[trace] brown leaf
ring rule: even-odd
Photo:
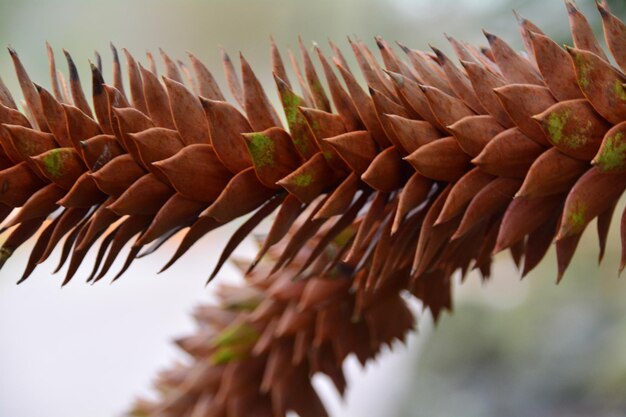
[[[209,203],[213,202],[226,186],[232,175],[221,163],[211,146],[206,144],[188,145],[169,158],[153,163],[155,167],[162,171],[177,192],[188,198]]]
[[[255,170],[260,181],[268,188],[280,188],[277,184],[279,180],[285,177],[296,169],[301,162],[301,159],[294,146],[290,136],[287,132],[280,128],[274,127],[261,132],[243,134]]]
[[[575,71],[566,51],[555,42],[546,36],[531,32],[530,35],[538,68],[547,86],[557,100],[561,101],[582,98],[583,96],[578,85]]]
[[[620,175],[614,175],[602,172],[598,167],[593,167],[586,172],[576,183],[569,193],[566,199],[557,240],[561,240],[582,233],[589,222],[611,206],[619,197],[626,187],[626,180]]]
[[[541,126],[551,143],[562,152],[571,157],[589,161],[594,157],[598,150],[605,134],[610,127],[608,123],[598,115],[586,99],[578,99],[559,102],[542,113],[533,117]]]
[[[524,134],[517,128],[511,128],[500,133],[491,140],[477,157],[471,162],[485,172],[497,176],[519,178],[523,179],[533,162],[547,149]]]
[[[493,116],[487,115],[471,115],[463,118],[448,127],[458,141],[459,145],[464,152],[473,157],[478,156],[492,139],[505,130],[497,121]]]
[[[620,72],[616,70],[607,62],[593,53],[573,48],[566,48],[570,54],[574,63],[579,87],[597,112],[610,122],[614,124],[620,123],[626,116],[626,91],[623,86],[626,79]]]
[[[462,151],[457,141],[454,137],[446,137],[434,141],[421,147],[405,158],[419,173],[426,177],[439,181],[453,182],[463,176],[469,167],[470,157]]]

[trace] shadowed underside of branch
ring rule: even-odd
[[[338,267],[324,273],[325,264],[340,245],[332,242],[313,268],[314,276],[306,280],[292,280],[320,237],[310,240],[291,264],[278,274],[267,276],[271,263],[263,263],[249,275],[245,286],[218,286],[218,305],[199,307],[194,315],[199,327],[194,334],[177,340],[177,344],[189,355],[189,361],[178,364],[159,374],[154,385],[159,396],[154,400],[142,399],[135,402],[131,416],[170,417],[207,417],[211,416],[248,417],[264,417],[283,416],[290,410],[303,417],[322,417],[328,415],[311,384],[311,376],[317,372],[327,375],[341,395],[346,387],[342,364],[347,355],[355,355],[362,365],[375,356],[384,345],[391,347],[393,341],[404,341],[405,334],[414,327],[414,316],[401,296],[402,280],[388,280],[375,297],[363,297],[350,291],[352,278]],[[270,260],[280,255],[280,249],[271,248]]]
[[[51,89],[32,83],[16,52],[10,49],[23,96],[20,108],[0,79],[0,216],[6,239],[0,251],[0,266],[29,238],[36,236],[22,280],[61,246],[60,267],[69,264],[63,284],[69,283],[91,248],[97,253],[88,282],[102,280],[119,256],[125,260],[116,280],[138,258],[153,253],[176,234],[182,236],[166,270],[204,235],[244,215],[246,219],[227,242],[211,280],[237,247],[267,217],[275,218],[254,262],[246,266],[248,286],[222,291],[223,306],[200,311],[198,334],[179,343],[192,356],[192,362],[162,375],[157,384],[162,397],[155,403],[139,403],[136,412],[151,416],[283,416],[288,409],[311,417],[325,413],[308,380],[314,372],[326,372],[342,392],[341,362],[351,352],[364,361],[374,356],[382,344],[401,338],[414,322],[399,292],[408,289],[436,318],[451,305],[452,274],[477,269],[488,278],[494,254],[508,249],[525,275],[534,268],[555,241],[560,280],[586,227],[596,217],[601,259],[616,203],[626,186],[626,26],[599,3],[605,37],[616,67],[598,44],[585,17],[567,1],[574,46],[560,47],[530,21],[517,17],[526,53],[518,53],[496,35],[485,33],[489,47],[478,48],[449,37],[456,59],[437,50],[424,52],[376,38],[380,59],[359,39],[349,42],[367,89],[363,88],[335,43],[329,58],[315,45],[311,52],[300,43],[300,62],[289,53],[294,77],[291,81],[277,47],[272,43],[273,74],[282,109],[275,109],[243,55],[239,73],[225,52],[223,58],[228,88],[236,103],[229,103],[207,68],[192,54],[187,65],[161,52],[165,74],[159,77],[151,54],[146,68],[124,50],[127,68],[123,69],[115,47],[111,82],[104,81],[99,56],[92,68],[92,98],[88,101],[68,52],[69,77],[58,71],[49,46]],[[622,248],[626,239],[626,216],[622,215]]]

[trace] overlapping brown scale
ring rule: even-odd
[[[23,222],[13,229],[3,242],[2,247],[0,247],[0,267],[2,267],[5,263],[19,247],[23,244],[36,233],[43,223],[46,217],[40,217]]]
[[[87,116],[92,117],[92,112],[84,93],[80,80],[76,66],[68,51],[64,50],[63,51],[67,61],[69,73],[69,81],[70,90],[74,106],[87,115]]]
[[[39,86],[36,86],[42,105],[43,112],[49,128],[59,145],[65,147],[74,146],[69,135],[69,130],[67,125],[65,112],[61,104],[46,90]],[[14,124],[19,124],[23,126],[30,127],[28,123],[22,123],[8,122]]]
[[[358,113],[350,97],[340,83],[338,78],[332,69],[326,58],[317,46],[315,49],[323,69],[333,104],[337,112],[342,119],[346,129],[349,130],[356,130],[363,126]],[[344,65],[345,63],[339,60]]]
[[[543,85],[541,78],[530,62],[521,56],[515,51],[504,41],[496,35],[486,32],[484,33],[490,45],[490,49],[493,54],[493,58],[505,79],[512,84],[526,84]]]
[[[556,148],[552,148],[540,155],[532,164],[517,195],[531,198],[548,195],[561,193],[570,189],[576,181],[589,167],[587,162],[572,158],[562,153]]]
[[[459,145],[464,152],[473,157],[478,156],[489,142],[492,139],[500,133],[505,130],[497,121],[493,116],[485,115],[473,115],[462,118],[448,127],[459,143]]]
[[[111,134],[113,133],[108,106],[108,98],[104,89],[104,80],[102,75],[97,66],[91,63],[93,100],[94,111],[100,126],[104,133]]]
[[[514,199],[508,207],[503,217],[502,223],[499,229],[497,240],[494,251],[496,253],[512,246],[516,243],[523,239],[525,235],[532,233],[560,212],[563,199],[563,195],[559,194],[555,194],[542,197],[533,198],[519,197]]]
[[[555,42],[545,35],[530,32],[530,38],[532,42],[535,59],[539,70],[546,84],[556,99],[561,100],[569,100],[583,97],[578,85],[575,70],[566,51]]]
[[[436,54],[438,62],[444,70],[450,86],[456,95],[458,97],[464,101],[472,110],[480,114],[486,112],[475,93],[467,76],[461,72],[447,56],[440,50],[431,46],[431,47]]]
[[[177,130],[180,134],[184,145],[199,144],[208,144],[210,141],[208,124],[205,113],[199,99],[190,92],[185,86],[178,82],[169,78],[164,78],[164,83],[167,90],[171,112]]]
[[[448,126],[465,117],[474,115],[474,112],[459,99],[455,98],[436,88],[427,86],[420,86],[420,87],[426,98],[433,114],[434,114],[441,126]]]
[[[156,168],[162,171],[176,191],[192,199],[209,203],[214,201],[226,186],[231,177],[230,173],[221,163],[211,146],[206,144],[194,144],[183,148],[171,157],[152,163]],[[197,180],[202,177],[202,181]]]
[[[500,177],[493,180],[479,191],[472,199],[463,215],[462,221],[452,237],[454,239],[458,238],[469,231],[473,227],[480,222],[485,220],[490,216],[505,208],[510,202],[521,185],[520,179]]]
[[[354,173],[352,173],[332,192],[316,214],[315,213],[315,218],[329,218],[335,215],[344,213],[348,208],[359,188],[361,184],[359,176]]]
[[[91,175],[99,189],[109,196],[119,196],[131,185],[142,176],[146,173],[136,162],[130,154],[124,154],[113,159],[101,169]]]
[[[602,19],[604,35],[607,45],[612,55],[617,63],[623,71],[626,69],[626,52],[623,47],[624,43],[626,40],[626,25],[609,11],[608,7],[599,2],[597,4]]]
[[[161,177],[162,173],[151,164],[153,163],[171,157],[179,151],[183,149],[184,145],[181,137],[177,131],[164,128],[156,127],[144,130],[136,133],[128,134],[128,136],[133,142],[138,152],[140,158],[144,165],[154,174],[158,177]]]
[[[429,64],[430,59],[426,57],[424,53],[407,47],[399,43],[398,44],[407,55],[417,78],[421,84],[431,86],[441,90],[447,94],[452,94],[452,90],[448,84],[446,79],[442,77],[440,73],[436,72],[434,66]]]
[[[97,122],[78,108],[73,106],[62,104],[63,109],[65,113],[66,124],[69,138],[73,146],[76,150],[80,150],[80,143],[85,140],[92,137],[103,133]]]
[[[365,57],[375,75],[375,83],[370,85],[370,86],[395,99],[395,91],[393,84],[385,74],[381,65],[369,47],[363,40],[357,39],[358,45]],[[384,66],[387,66],[387,62],[392,66],[388,69],[395,68],[400,69],[395,65],[395,61],[391,58],[390,54],[382,52]],[[378,35],[374,39],[378,47],[379,51],[390,51],[388,44],[386,50],[385,48],[386,42]],[[378,85],[378,88],[373,86]],[[386,56],[387,61],[384,60]]]
[[[585,17],[578,9],[572,0],[566,0],[565,3],[569,17],[570,26],[574,44],[576,48],[592,52],[604,60],[608,62],[608,59],[598,42],[590,25]]]
[[[439,123],[438,119],[434,116],[426,98],[418,83],[402,75],[387,71],[399,92],[400,97],[404,104],[420,117],[420,118],[429,122],[434,126],[440,128],[444,128]]]
[[[89,208],[103,202],[107,198],[106,194],[101,191],[96,182],[89,172],[84,172],[77,180],[72,187],[58,202],[61,206],[69,208]]]
[[[304,115],[298,108],[304,104],[304,100],[293,92],[284,80],[275,75],[275,80],[284,111],[291,137],[297,150],[304,159],[308,159],[314,154],[320,150],[316,140],[313,132]]]
[[[201,216],[210,217],[221,223],[225,223],[245,214],[246,214],[258,207],[269,198],[275,194],[275,191],[264,186],[260,181],[253,167],[241,171],[231,179],[215,201]]]
[[[610,127],[606,120],[599,116],[586,99],[577,99],[558,102],[543,112],[533,117],[541,126],[550,142],[563,153],[574,158],[584,160],[591,160],[598,150],[605,134]]]
[[[582,234],[579,233],[563,239],[556,241],[557,265],[557,283],[559,283],[563,277],[565,272],[571,261],[577,248],[581,238]]]
[[[377,155],[377,146],[369,131],[353,131],[325,139],[325,141],[331,145],[352,171],[360,175],[364,173]]]
[[[10,92],[1,77],[0,80],[0,104],[9,108],[12,109],[16,110],[17,106]]]
[[[387,96],[382,93],[370,88],[370,94],[374,103],[375,108],[384,131],[385,131],[386,135],[394,146],[400,147],[399,141],[396,135],[395,130],[385,115],[395,115],[406,118],[414,116],[409,112],[406,109]]]
[[[55,184],[49,184],[36,192],[25,202],[20,211],[5,224],[4,227],[9,228],[16,225],[33,219],[44,218],[58,208],[57,201],[61,199],[65,194],[65,190]]]
[[[5,151],[15,151],[15,157],[20,158],[17,160],[26,161],[30,158],[51,150],[57,147],[54,135],[47,133],[31,129],[31,128],[18,125],[4,124],[1,126],[7,135],[2,140],[2,146]],[[3,142],[8,139],[10,143]]]
[[[199,95],[208,99],[225,101],[223,94],[212,74],[200,60],[192,53],[188,53],[192,68],[199,91]]]
[[[504,127],[512,127],[512,122],[493,89],[506,85],[503,80],[480,65],[472,62],[460,61],[466,71],[475,92],[484,109],[491,115]]]
[[[328,164],[324,155],[319,152],[288,175],[276,182],[277,183],[299,199],[303,203],[310,203],[335,182],[335,178],[333,174],[332,169]]]
[[[300,37],[298,40],[298,45],[302,58],[304,69],[305,78],[315,107],[324,111],[330,111],[330,103],[324,90],[308,52]]]
[[[598,215],[597,226],[597,230],[599,245],[599,250],[598,263],[601,263],[605,254],[608,237],[610,226],[617,203],[617,199],[613,204],[608,207],[608,208]]]
[[[30,124],[27,118],[21,113],[15,109],[6,106],[0,103],[0,120],[2,123],[18,125],[26,127],[30,127]]]
[[[545,255],[553,242],[556,230],[559,215],[555,214],[552,218],[529,234],[526,242],[524,262],[522,276],[525,276],[538,265]]]
[[[492,181],[494,177],[478,168],[474,168],[468,172],[453,185],[445,201],[440,213],[435,222],[437,224],[447,222],[462,212],[476,194]]]
[[[246,237],[258,226],[261,221],[267,217],[281,204],[285,197],[285,195],[276,195],[269,199],[245,222],[235,231],[227,243],[221,254],[219,259],[213,271],[207,281],[207,283],[214,279],[217,275],[221,268],[233,252]]]
[[[130,97],[133,105],[136,109],[148,115],[148,109],[143,90],[143,84],[139,67],[133,56],[125,49],[123,49],[127,63],[127,69],[130,93]]]
[[[253,129],[257,131],[265,130],[274,127],[280,127],[281,123],[274,109],[271,105],[263,89],[247,61],[240,54],[243,91],[243,106],[247,117]]]
[[[400,188],[406,180],[406,174],[408,166],[402,160],[400,154],[393,145],[377,155],[368,168],[361,176],[363,181],[375,190],[385,192],[391,192]]]
[[[82,159],[76,150],[72,148],[55,148],[31,158],[36,163],[40,170],[47,179],[64,189],[69,190],[80,176],[84,173],[86,169]]]
[[[98,135],[81,142],[82,157],[90,171],[97,171],[113,159],[118,156],[125,154],[125,151],[119,143],[117,139],[114,135]]]
[[[367,59],[371,56],[370,52],[364,44],[364,43],[358,40],[353,41],[351,38],[347,38],[351,46],[361,72],[366,82],[369,87],[380,91],[384,91],[389,94],[392,90],[388,90],[387,86],[382,77],[379,77],[378,72],[378,65],[371,59]],[[347,69],[349,67],[343,67]]]
[[[159,54],[163,62],[165,69],[165,73],[166,77],[180,83],[183,83],[182,77],[174,60],[161,48],[159,48]]]
[[[477,62],[473,55],[469,52],[463,43],[453,37],[449,35],[444,33],[444,35],[460,61]]]
[[[338,172],[347,172],[347,167],[339,155],[330,144],[323,140],[346,132],[345,126],[340,116],[319,110],[305,107],[299,107],[298,110],[302,113],[305,118],[309,128],[312,133],[317,145],[324,155],[331,169]]]
[[[546,148],[534,141],[524,134],[517,128],[512,128],[504,131],[495,136],[485,147],[478,156],[473,159],[471,162],[485,172],[494,175],[506,177],[524,178],[529,168],[544,151]]]
[[[540,113],[556,103],[549,89],[541,86],[526,84],[509,84],[509,85],[495,89],[495,93],[497,94],[510,117],[521,131],[530,138],[542,145],[550,145],[544,133],[534,120],[532,120],[532,116]]]
[[[401,73],[404,71],[405,67],[402,63],[402,61],[397,55],[391,46],[380,36],[376,36],[375,40],[380,52],[384,65],[388,70]],[[393,88],[390,80],[388,80],[387,85]]]
[[[137,180],[116,199],[114,203],[109,206],[109,209],[119,215],[148,215],[155,214],[166,201],[174,194],[174,190],[167,184],[163,182],[154,174],[148,173]]]
[[[415,172],[407,181],[400,194],[397,208],[391,229],[391,233],[396,233],[399,229],[408,214],[414,209],[421,205],[426,199],[433,185],[433,181]]]
[[[251,166],[252,162],[245,143],[241,135],[243,133],[252,132],[252,128],[247,120],[236,108],[225,102],[217,101],[201,98],[202,104],[208,118],[211,134],[211,144],[223,165],[233,173],[237,173]]]
[[[453,182],[462,177],[470,165],[470,158],[461,148],[455,138],[450,136],[436,140],[419,148],[415,151],[405,158],[419,173],[426,177],[439,181]]]
[[[415,120],[392,114],[385,114],[383,117],[387,119],[391,126],[400,147],[396,149],[400,149],[404,154],[409,154],[417,150],[420,146],[425,145],[442,136],[441,133],[428,122],[421,120]]]
[[[592,163],[600,168],[604,172],[623,173],[626,167],[624,165],[626,154],[626,146],[623,141],[626,127],[626,122],[622,122],[614,126],[606,133],[599,150]]]
[[[41,102],[35,88],[18,56],[16,51],[9,47],[9,52],[13,61],[18,80],[28,109],[33,116],[37,127],[43,131],[48,131],[48,126],[44,114]],[[5,99],[5,105],[9,104],[13,101],[10,99]],[[16,108],[15,103],[11,107]]]
[[[424,218],[419,232],[419,236],[414,253],[413,262],[411,268],[411,276],[414,281],[418,280],[422,274],[429,271],[437,259],[437,256],[442,248],[450,239],[458,225],[459,218],[441,225],[434,225],[439,215],[452,186],[448,186],[436,197],[428,209]]]
[[[619,71],[615,69],[607,62],[595,54],[589,51],[572,48],[566,48],[571,56],[575,67],[579,86],[586,97],[598,113],[610,122],[614,124],[623,121],[626,114],[626,92],[624,89],[623,84],[626,79]]]
[[[372,99],[363,90],[359,85],[352,74],[345,68],[336,62],[337,67],[345,82],[351,97],[353,103],[359,116],[366,128],[370,133],[375,142],[381,147],[387,147],[390,143],[378,117]]]
[[[300,88],[300,92],[308,106],[313,107],[315,106],[308,84],[306,82],[302,73],[296,57],[291,50],[288,49],[287,51],[292,68],[296,76],[297,81]]]
[[[528,54],[528,58],[536,68],[538,67],[534,52],[534,47],[533,43],[532,38],[533,33],[538,34],[544,35],[543,31],[531,21],[521,16],[514,10],[512,10],[518,22],[520,34],[525,48]]]
[[[593,167],[584,174],[581,177],[572,188],[566,199],[557,239],[562,240],[581,233],[590,221],[609,208],[617,199],[622,193],[626,187],[626,180],[620,175],[615,175],[603,172],[597,167]]]
[[[156,126],[171,129],[175,128],[174,121],[170,109],[168,97],[164,87],[159,81],[154,72],[146,69],[141,66],[139,66],[143,87],[143,94],[145,98],[148,114]]]
[[[106,254],[106,258],[100,269],[96,268],[92,276],[92,281],[93,283],[97,282],[104,277],[123,248],[126,243],[136,235],[145,229],[146,226],[149,222],[149,218],[142,216],[129,216],[107,236],[108,239],[110,235],[110,246]],[[114,280],[119,278],[124,269],[123,269],[115,276]],[[135,251],[131,249],[131,254]],[[128,259],[126,263],[128,265]]]
[[[284,130],[277,127],[273,127],[261,132],[243,134],[255,170],[260,181],[268,188],[278,188],[277,184],[279,180],[285,177],[296,169],[301,162],[301,159],[291,139],[291,136]]]
[[[589,215],[598,216],[600,244],[602,251],[615,201],[622,190],[621,89],[622,75],[607,63],[577,10],[570,10],[576,50],[564,51],[529,21],[520,20],[522,38],[531,57],[526,58],[489,33],[490,48],[481,49],[451,40],[463,67],[458,67],[435,48],[435,55],[403,48],[409,61],[402,61],[382,38],[375,38],[385,69],[362,40],[350,42],[368,86],[359,85],[340,51],[332,43],[333,59],[344,81],[345,90],[319,48],[314,47],[329,88],[325,92],[308,53],[300,41],[304,72],[293,62],[301,92],[294,92],[276,45],[272,45],[273,67],[289,130],[282,130],[276,113],[250,66],[242,59],[241,79],[225,54],[225,67],[230,90],[246,113],[227,103],[209,70],[190,54],[191,70],[164,54],[166,78],[157,78],[153,62],[144,70],[127,53],[131,106],[125,98],[118,59],[114,55],[112,87],[106,84],[98,61],[93,69],[95,120],[80,88],[76,68],[70,58],[69,100],[51,59],[54,95],[33,85],[15,55],[14,60],[27,96],[26,116],[19,115],[7,90],[0,87],[0,122],[23,134],[22,138],[3,137],[0,163],[0,199],[6,211],[27,204],[10,225],[18,223],[13,241],[19,243],[42,225],[33,222],[61,204],[65,209],[41,230],[54,248],[66,234],[61,261],[72,255],[66,283],[77,270],[91,245],[98,249],[90,280],[101,279],[128,240],[133,244],[121,270],[128,268],[144,244],[152,243],[143,253],[151,253],[178,231],[189,227],[167,268],[206,233],[242,215],[254,213],[229,242],[215,271],[262,219],[278,208],[278,218],[260,255],[282,242],[285,252],[268,269],[279,275],[296,263],[295,275],[304,280],[329,271],[346,275],[357,296],[355,313],[373,305],[390,284],[411,288],[436,315],[451,305],[450,278],[456,269],[464,273],[473,265],[488,276],[494,250],[510,248],[518,265],[523,254],[526,273],[541,260],[556,230],[556,216],[567,193],[566,214],[580,201],[589,205]],[[326,337],[296,332],[300,346],[290,354],[302,363],[307,341],[317,340],[309,370],[327,370],[341,388],[341,376],[329,367],[330,340]],[[575,250],[580,231],[563,220],[557,246],[559,270],[561,276]],[[241,393],[234,366],[219,393],[221,408],[244,410],[243,401],[226,401],[228,393]],[[72,164],[55,182],[42,160],[51,153],[67,156]],[[609,44],[619,63],[620,26],[601,7]],[[367,322],[375,334],[354,336],[351,349],[364,340],[386,340],[376,318]],[[39,239],[25,275],[52,250]],[[285,390],[273,397],[281,409],[287,403]],[[212,358],[239,358],[236,350],[222,352]],[[324,264],[324,248],[340,244]],[[176,410],[185,403],[183,394],[169,404]],[[292,380],[275,375],[267,379],[279,385]],[[297,311],[283,306],[293,319],[284,323],[297,323]],[[262,355],[276,333],[268,331]],[[329,96],[338,114],[330,113]],[[107,230],[121,215],[128,216]]]

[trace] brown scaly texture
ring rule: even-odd
[[[448,293],[452,272],[474,266],[488,277],[493,254],[508,248],[527,274],[541,260],[553,239],[556,243],[560,279],[587,224],[597,216],[602,255],[615,203],[626,186],[625,141],[626,94],[623,73],[612,65],[594,37],[587,22],[573,4],[566,1],[575,47],[560,48],[528,20],[519,19],[527,56],[516,52],[496,35],[485,33],[490,47],[480,49],[449,38],[462,66],[435,48],[433,54],[400,46],[408,58],[403,61],[383,39],[376,39],[384,69],[361,40],[350,42],[370,94],[361,87],[334,43],[332,61],[314,46],[328,85],[324,88],[306,48],[300,43],[304,72],[292,57],[301,93],[295,94],[276,46],[272,45],[273,71],[289,130],[285,129],[248,63],[241,57],[241,80],[224,52],[224,65],[230,90],[243,112],[227,102],[209,71],[191,54],[191,70],[161,52],[167,74],[159,79],[151,56],[149,70],[140,65],[127,53],[130,99],[125,95],[118,55],[114,48],[113,85],[104,84],[100,69],[93,63],[93,107],[87,102],[68,52],[69,83],[56,70],[50,48],[52,93],[30,81],[16,53],[10,49],[23,93],[25,114],[18,112],[9,92],[1,85],[0,211],[5,218],[15,207],[22,207],[4,226],[11,231],[0,252],[2,263],[28,238],[41,230],[22,280],[65,238],[60,266],[69,258],[67,284],[94,243],[100,248],[89,281],[101,280],[128,241],[133,242],[120,275],[138,257],[150,253],[181,229],[185,234],[167,269],[204,234],[244,214],[253,214],[229,240],[211,279],[236,247],[264,218],[277,211],[276,219],[258,257],[289,235],[283,254],[274,262],[274,271],[288,266],[308,239],[328,224],[318,246],[300,268],[302,275],[330,241],[351,224],[355,231],[342,257],[333,261],[350,266],[358,287],[373,288],[402,271],[411,275],[411,289],[429,286]],[[608,46],[620,68],[626,68],[626,26],[599,3]],[[306,207],[310,208],[296,231],[286,234]]]
[[[154,385],[158,394],[156,400],[138,400],[130,414],[139,417],[266,417],[284,416],[291,410],[303,417],[320,417],[328,415],[311,384],[311,376],[315,373],[325,373],[333,382],[342,395],[346,386],[341,364],[348,355],[354,354],[362,364],[375,357],[380,348],[404,337],[414,327],[414,317],[399,292],[402,285],[386,285],[375,297],[360,303],[350,288],[353,277],[338,266],[326,273],[321,272],[339,245],[333,242],[313,268],[315,276],[305,280],[294,280],[299,266],[314,247],[314,238],[287,268],[267,277],[270,265],[262,265],[247,277],[247,286],[218,286],[219,305],[199,307],[194,315],[198,323],[197,332],[176,342],[189,356],[189,360],[160,373]],[[280,255],[279,250],[271,249],[270,258]]]
[[[308,287],[337,273],[350,289],[336,294],[342,300],[328,306],[338,323],[349,317],[334,307],[345,304],[363,312],[391,299],[389,308],[404,308],[396,293],[404,287],[420,298],[436,317],[451,306],[452,273],[477,268],[488,277],[493,254],[508,249],[526,274],[535,267],[555,240],[560,280],[588,223],[597,216],[601,257],[617,199],[626,187],[626,76],[626,26],[599,3],[607,44],[619,69],[612,65],[594,37],[587,22],[573,4],[566,1],[574,47],[561,48],[526,19],[518,19],[527,54],[519,54],[497,36],[487,33],[488,48],[477,48],[449,38],[461,66],[438,50],[420,52],[399,44],[405,60],[382,39],[376,39],[383,66],[361,40],[349,42],[369,91],[363,90],[334,43],[332,60],[314,48],[327,84],[323,86],[308,51],[301,45],[303,72],[292,57],[298,88],[289,80],[277,48],[272,44],[273,70],[287,123],[284,127],[247,62],[241,56],[241,78],[225,53],[224,62],[229,88],[238,105],[227,103],[209,71],[192,55],[189,68],[162,53],[167,75],[159,79],[151,56],[146,70],[126,52],[129,94],[124,91],[121,66],[115,50],[112,84],[105,84],[99,66],[93,64],[93,104],[88,103],[69,54],[69,79],[57,72],[50,48],[52,93],[31,82],[16,53],[11,50],[24,98],[22,115],[4,84],[0,82],[0,215],[9,234],[0,252],[3,264],[19,246],[39,231],[23,279],[58,246],[63,246],[60,265],[70,262],[64,284],[72,278],[90,248],[97,246],[97,257],[89,281],[96,282],[106,274],[126,243],[132,242],[119,277],[136,258],[153,252],[182,229],[184,237],[167,268],[205,234],[241,216],[250,215],[229,240],[211,279],[238,245],[266,217],[278,212],[253,267],[278,242],[281,249],[266,271],[252,271],[252,288],[272,302],[271,284],[294,278]],[[193,407],[228,407],[224,392],[237,387],[251,388],[237,393],[259,399],[259,408],[280,416],[286,409],[317,405],[314,395],[290,402],[257,379],[247,383],[251,371],[237,355],[253,353],[258,341],[220,353],[236,355],[224,368],[242,366],[243,374],[220,374],[220,384],[206,388],[215,399],[195,401]],[[220,325],[216,312],[217,337],[209,340],[208,350],[230,346],[227,336],[239,330]],[[290,368],[306,388],[309,374],[322,368],[312,359]],[[246,312],[232,316],[264,335],[270,321],[256,323]],[[182,375],[192,369],[169,375],[163,385],[193,387]],[[165,405],[185,407],[189,397],[164,397]],[[263,374],[274,366],[264,352],[250,361],[262,361]],[[267,329],[268,346],[278,346],[282,337]],[[626,249],[626,215],[622,215],[622,247]],[[340,354],[332,367],[322,370],[336,377]],[[288,301],[277,314],[291,314]],[[277,388],[290,379],[278,375]],[[302,299],[294,295],[290,302],[298,306]],[[220,415],[247,415],[227,410]],[[313,315],[327,310],[315,305]]]

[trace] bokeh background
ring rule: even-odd
[[[455,290],[456,306],[454,315],[445,315],[435,330],[429,315],[420,316],[419,332],[362,370],[350,359],[346,365],[350,386],[345,400],[341,400],[322,377],[314,380],[333,416],[356,417],[492,417],[626,416],[626,282],[617,278],[620,246],[616,230],[612,232],[604,262],[598,268],[595,223],[590,226],[562,283],[557,288],[554,251],[523,281],[507,255],[498,256],[493,279],[484,285],[474,274]],[[105,72],[110,71],[109,41],[130,50],[137,58],[160,47],[176,58],[185,59],[185,50],[194,51],[222,82],[219,45],[236,55],[239,50],[250,60],[263,84],[271,86],[268,39],[271,33],[283,50],[296,48],[297,35],[326,47],[328,37],[347,49],[346,35],[355,35],[371,43],[375,34],[425,50],[431,43],[449,52],[443,32],[476,44],[484,44],[481,27],[498,34],[521,50],[512,8],[529,18],[561,43],[569,43],[567,16],[561,0],[327,0],[307,1],[285,0],[60,0],[54,1],[0,0],[0,44],[16,48],[34,80],[47,87],[46,39],[55,47],[59,68],[65,69],[60,48],[66,48],[74,57],[83,80],[89,80],[88,61],[97,49],[104,56]],[[69,286],[60,289],[61,276],[52,276],[53,262],[45,263],[23,286],[14,285],[25,266],[28,248],[21,249],[0,272],[0,417],[105,417],[121,415],[136,394],[149,394],[149,382],[158,369],[181,357],[168,341],[193,329],[188,314],[196,304],[210,300],[212,288],[203,286],[232,226],[206,237],[166,274],[155,275],[174,249],[174,243],[136,264],[114,286],[103,282],[91,287],[80,280],[88,274],[86,266]],[[1,53],[0,74],[13,91],[18,91],[8,53]],[[600,35],[600,20],[593,1],[578,2]],[[217,279],[221,281],[238,280],[238,273],[228,266]],[[626,18],[626,8],[621,0],[609,2],[617,15]],[[247,241],[237,253],[239,257],[251,256],[255,246]],[[278,99],[270,87],[271,100]]]

